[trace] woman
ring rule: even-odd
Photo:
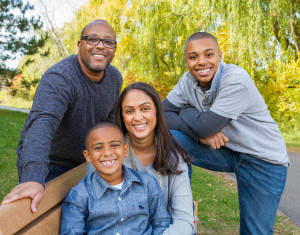
[[[164,193],[168,211],[172,218],[173,222],[163,234],[182,234],[187,235],[195,233],[193,213],[192,195],[189,181],[187,164],[189,158],[186,152],[175,140],[170,133],[165,120],[160,97],[154,88],[145,83],[137,82],[126,87],[122,93],[116,104],[115,117],[115,123],[119,125],[126,137],[126,141],[129,145],[129,156],[125,158],[124,163],[127,167],[153,175],[158,181]]]

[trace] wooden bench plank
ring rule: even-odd
[[[70,189],[76,185],[83,177],[86,173],[86,162],[62,175],[47,183],[43,200],[40,204],[36,213],[32,213],[30,210],[31,199],[27,198],[21,199],[15,202],[8,204],[6,204],[0,207],[0,235],[4,234],[7,235],[16,233],[27,226],[39,217],[43,218],[42,215],[49,211],[58,205],[61,207],[61,203],[66,196]],[[48,225],[48,220],[45,220],[45,226],[43,220],[38,223],[45,227]],[[59,223],[55,225],[59,230]],[[60,216],[56,218],[60,221]],[[44,218],[48,218],[46,215]]]
[[[61,203],[55,207],[38,218],[15,234],[16,235],[37,235],[35,234],[52,235],[59,234],[60,230],[61,209]]]
[[[0,235],[9,235],[13,234],[20,235],[37,235],[35,234],[52,235],[59,234],[60,229],[61,209],[62,202],[71,188],[75,186],[86,174],[86,163],[81,165],[58,177],[46,184],[46,188],[43,200],[40,204],[36,213],[32,213],[30,210],[31,199],[27,198],[19,200],[10,204],[7,204],[0,207]],[[195,210],[195,214],[197,217],[198,203],[194,201]],[[197,222],[196,227],[197,229]]]

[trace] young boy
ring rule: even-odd
[[[185,47],[185,61],[189,71],[185,73],[178,83],[163,102],[166,119],[170,129],[175,129],[171,132],[180,144],[189,152],[193,164],[213,171],[230,172],[235,172],[237,178],[240,210],[240,234],[273,234],[273,227],[277,208],[284,188],[289,161],[286,150],[285,144],[276,122],[272,118],[262,97],[247,72],[238,66],[229,64],[227,65],[222,62],[222,55],[216,38],[206,32],[199,32],[192,35],[187,41]]]
[[[153,176],[126,168],[123,164],[124,157],[128,155],[128,146],[125,142],[124,136],[117,125],[110,123],[101,123],[92,128],[89,132],[86,138],[86,149],[83,153],[87,161],[92,163],[97,170],[92,173],[87,175],[70,191],[63,203],[62,209],[61,234],[149,234],[162,234],[171,222],[171,218],[167,212],[165,203],[163,193],[157,181]]]

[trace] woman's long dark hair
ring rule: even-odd
[[[125,136],[127,130],[123,121],[122,111],[122,107],[123,101],[127,94],[130,90],[134,89],[142,91],[151,98],[155,105],[156,109],[156,113],[157,123],[155,129],[155,133],[157,140],[157,144],[156,157],[153,164],[154,169],[165,175],[176,174],[182,173],[182,169],[178,169],[180,155],[185,162],[189,162],[189,158],[188,154],[178,143],[174,138],[170,132],[165,120],[164,114],[160,97],[156,90],[150,85],[146,83],[140,82],[136,82],[126,87],[121,94],[115,106],[115,123],[120,126]]]

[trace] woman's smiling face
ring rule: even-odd
[[[152,99],[142,91],[135,89],[131,89],[126,95],[123,101],[122,106],[122,114],[124,123],[129,135],[132,137],[140,139],[154,138],[156,123],[157,123],[156,112],[156,108],[154,103]]]

